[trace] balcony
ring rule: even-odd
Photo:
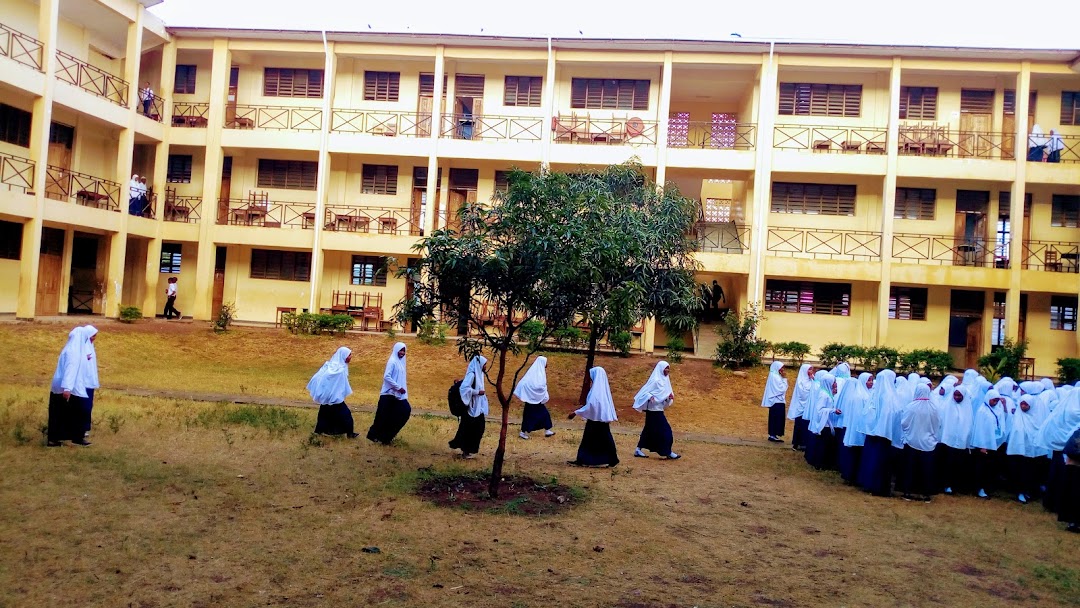
[[[952,266],[962,266],[1007,269],[1009,265],[1008,242],[995,242],[982,239],[972,239],[944,236],[909,234],[895,234],[893,238],[893,258],[905,263],[925,265]]]
[[[560,114],[554,117],[552,123],[553,141],[559,143],[608,145],[654,146],[657,142],[658,125],[656,121],[647,121],[636,117],[628,118],[593,118],[587,115],[581,116],[576,114],[564,115]]]
[[[164,211],[164,221],[183,223],[198,223],[201,216],[201,208],[202,198],[199,196],[177,196],[174,188],[166,189]]]
[[[121,187],[119,183],[109,180],[47,164],[46,181],[46,196],[55,200],[68,201],[73,201],[83,206],[119,212]]]
[[[269,228],[291,228],[310,229],[314,227],[315,215],[315,203],[306,203],[275,201],[270,201],[265,193],[254,193],[247,198],[238,199],[232,198],[218,200],[218,223],[237,226],[253,226]]]
[[[174,102],[173,108],[172,123],[172,127],[204,128],[208,127],[209,103],[201,103]]]
[[[668,132],[668,146],[674,148],[705,149],[720,150],[724,149],[745,150],[753,150],[755,145],[756,129],[756,124],[735,124],[715,123],[707,121],[691,121],[687,123],[669,123]]]
[[[1059,150],[1056,158],[1051,157],[1050,154],[1043,154],[1043,159],[1028,157],[1028,161],[1035,162],[1060,163],[1076,163],[1080,162],[1080,135],[1060,135],[1061,143],[1063,144],[1063,148]],[[1049,141],[1049,135],[1045,138]],[[1040,155],[1036,151],[1036,157]],[[1029,141],[1029,146],[1033,143]],[[1044,152],[1048,152],[1047,148]]]
[[[431,115],[413,112],[368,111],[347,109],[333,109],[331,116],[331,131],[342,133],[346,133],[394,137],[429,137],[431,133]]]
[[[776,227],[768,229],[766,249],[769,255],[779,257],[857,261],[873,261],[880,260],[881,252],[881,232],[804,228],[786,228]]]
[[[129,91],[129,83],[122,79],[61,51],[57,51],[57,61],[56,78],[76,86],[92,94],[112,102],[122,107],[127,107],[127,102]]]
[[[697,243],[697,251],[704,253],[722,253],[738,255],[749,253],[751,227],[747,225],[740,225],[733,222],[722,223],[703,221],[695,224],[695,236]]]
[[[487,115],[477,116],[461,114],[443,115],[439,137],[444,138],[479,141],[517,141],[536,142],[542,140],[544,119],[537,117],[518,117]]]
[[[1026,241],[1023,246],[1023,269],[1074,274],[1080,272],[1080,243],[1070,242],[1036,241]]]
[[[164,98],[155,94],[151,93],[149,99],[143,99],[144,92],[140,91],[140,100],[137,108],[137,112],[148,118],[157,122],[162,122],[162,117],[164,112],[165,102]]]
[[[226,107],[225,128],[234,129],[247,129],[309,131],[319,131],[322,127],[322,109],[317,107],[282,107],[278,106],[238,105]]]
[[[1013,159],[1014,155],[1015,133],[1003,133],[953,130],[946,126],[930,125],[901,125],[899,131],[898,152],[903,155],[960,158],[999,159]]]
[[[857,154],[885,154],[887,150],[887,129],[878,127],[810,126],[812,125],[777,125],[774,129],[773,149],[790,150],[801,150],[817,152],[837,152]]]
[[[0,152],[0,184],[8,190],[20,190],[24,193],[30,192],[33,187],[35,164],[32,160]]]
[[[0,55],[39,71],[43,71],[43,43],[32,37],[0,23]]]
[[[325,230],[359,233],[372,233],[405,236],[421,236],[423,232],[423,221],[420,215],[407,208],[398,208],[338,205],[328,205],[325,210]]]

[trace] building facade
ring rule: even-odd
[[[161,313],[167,277],[179,277],[179,310],[207,320],[222,302],[236,303],[238,319],[273,322],[283,310],[362,309],[361,325],[382,328],[408,287],[392,270],[411,263],[419,237],[452,222],[461,204],[491,198],[509,168],[569,170],[639,159],[655,178],[700,201],[700,282],[722,286],[728,308],[760,301],[766,313],[762,336],[775,341],[840,342],[949,350],[963,367],[1008,336],[1028,339],[1037,374],[1054,374],[1056,358],[1078,355],[1077,305],[1080,283],[1080,51],[973,49],[789,43],[552,39],[168,28],[145,9],[154,0],[4,0],[0,33],[0,311],[23,318],[80,312],[116,317],[122,305]],[[666,343],[663,329],[647,321],[639,344],[645,351]],[[146,199],[132,197],[131,175],[146,177]]]

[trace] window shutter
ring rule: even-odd
[[[1071,195],[1053,194],[1051,206],[1052,208],[1051,226],[1056,227],[1066,227],[1073,228],[1080,227],[1080,195]]]
[[[966,113],[991,114],[993,110],[994,90],[981,90],[961,89],[961,112]]]
[[[455,96],[460,97],[483,98],[485,78],[483,75],[471,75],[455,74]]]
[[[478,179],[479,169],[457,169],[451,168],[449,176],[449,185],[450,189],[455,190],[476,191],[478,186]]]
[[[964,212],[985,213],[988,208],[990,195],[989,191],[957,190],[956,209],[957,212]]]
[[[896,189],[894,212],[894,219],[934,220],[936,204],[936,190],[924,188],[901,188]]]
[[[1080,91],[1062,91],[1061,96],[1061,104],[1060,121],[1062,125],[1068,125],[1073,126],[1080,125]]]

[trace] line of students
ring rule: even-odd
[[[907,499],[918,497],[928,501],[933,494],[970,492],[987,499],[997,489],[1011,489],[1022,504],[1041,493],[1047,509],[1058,514],[1071,532],[1080,532],[1080,391],[1073,386],[1055,387],[1051,380],[1018,383],[1005,377],[993,385],[975,370],[966,370],[960,380],[948,374],[937,386],[917,374],[899,377],[892,370],[884,369],[875,376],[865,372],[853,380],[846,362],[829,371],[814,371],[810,364],[801,365],[786,416],[794,422],[792,448],[805,451],[806,462],[819,469],[837,469],[845,481],[878,496],[891,496],[894,489]],[[769,435],[771,440],[783,435],[782,419],[777,427],[776,412],[783,409],[788,386],[782,363],[773,362],[761,405],[770,408]]]
[[[98,330],[91,325],[74,327],[69,333],[68,340],[60,354],[51,384],[48,408],[47,447],[60,447],[64,441],[69,441],[74,445],[91,446],[88,440],[95,389],[100,387],[96,352],[94,344]]]

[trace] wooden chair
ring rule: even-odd
[[[1021,358],[1019,366],[1019,374],[1021,380],[1034,381],[1035,379],[1035,358],[1024,357],[1026,358]]]
[[[1062,272],[1062,264],[1059,252],[1055,250],[1048,249],[1044,255],[1044,270],[1054,272]]]
[[[841,146],[843,152],[858,152],[862,146],[862,142],[856,141],[849,140],[842,142]]]

